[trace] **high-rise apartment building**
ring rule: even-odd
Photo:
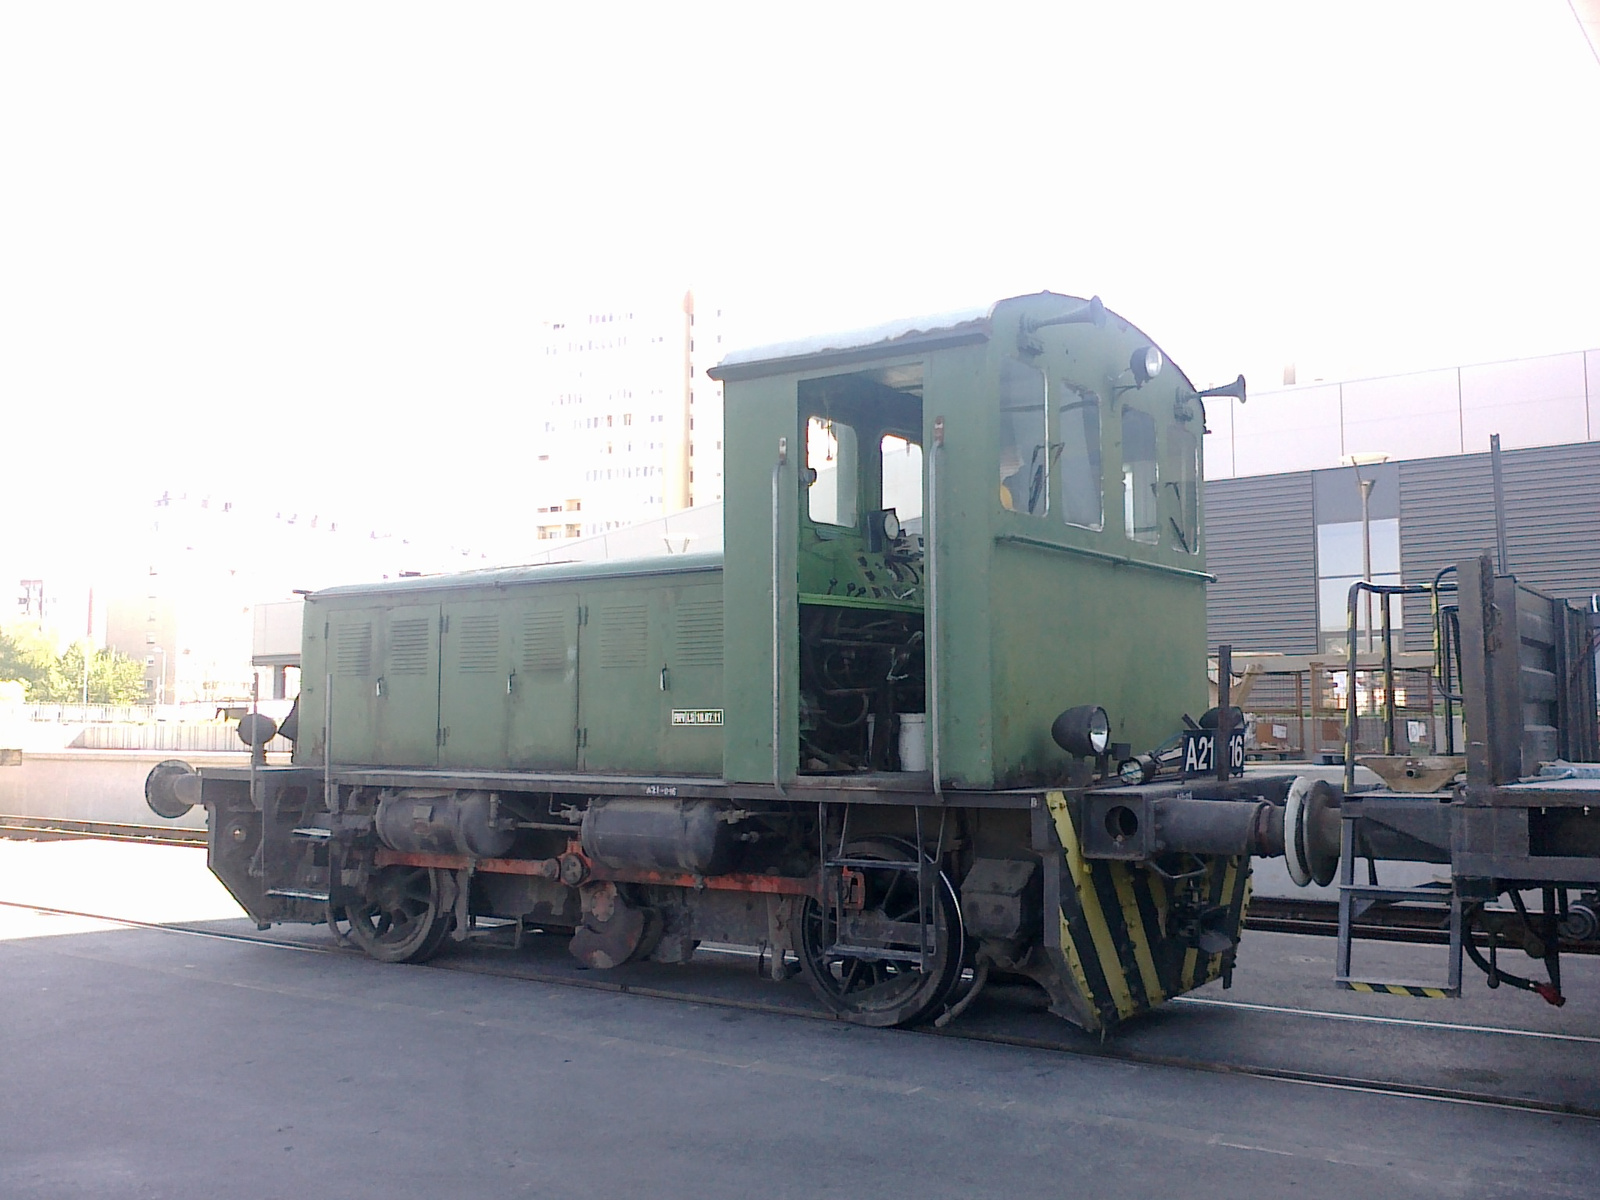
[[[723,356],[721,310],[697,304],[693,292],[678,297],[573,306],[569,312],[546,320],[541,328],[538,386],[530,416],[537,449],[530,484],[538,539],[546,541],[588,536],[722,498],[722,389],[704,373]]]

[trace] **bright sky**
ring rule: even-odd
[[[0,10],[0,412],[6,439],[1,560],[100,562],[128,541],[73,533],[145,521],[160,490],[190,488],[402,527],[505,522],[531,442],[512,433],[537,380],[532,330],[565,297],[695,285],[758,342],[957,308],[1039,288],[1098,295],[1153,336],[1200,385],[1247,373],[1256,387],[1277,386],[1286,360],[1327,379],[1599,346],[1600,69],[1565,0],[1506,3],[868,5],[206,4],[9,4]]]

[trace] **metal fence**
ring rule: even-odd
[[[18,734],[24,727],[59,726],[60,740],[53,745],[58,748],[147,751],[244,753],[246,748],[236,735],[237,723],[233,718],[212,716],[242,706],[208,705],[189,707],[142,705],[119,706],[63,704],[0,706],[0,726]],[[290,753],[293,744],[278,735],[267,744],[268,753]]]
[[[54,704],[32,704],[20,706],[19,715],[26,721],[65,724],[122,722],[130,723],[149,722],[156,719],[155,706],[151,704],[115,706],[108,705]]]
[[[243,753],[248,749],[238,737],[234,723],[159,722],[138,724],[113,723],[87,724],[70,742],[71,747],[77,749],[93,749],[192,752],[226,752]],[[266,744],[268,753],[292,752],[292,743],[277,735]]]
[[[1246,753],[1254,757],[1340,761],[1344,753],[1346,718],[1350,693],[1347,667],[1313,662],[1302,669],[1279,671],[1250,669],[1236,687],[1246,688],[1239,704],[1246,714]],[[1392,742],[1394,754],[1430,755],[1443,753],[1446,743],[1445,714],[1428,667],[1404,667],[1394,671],[1395,710]],[[1385,753],[1384,675],[1377,665],[1356,670],[1357,754]]]

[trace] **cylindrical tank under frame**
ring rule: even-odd
[[[514,822],[500,813],[497,794],[486,791],[431,791],[406,789],[383,792],[379,799],[373,824],[380,840],[389,848],[400,852],[461,854],[474,858],[499,858],[510,852],[515,840]]]
[[[706,799],[663,800],[629,797],[606,797],[593,800],[583,815],[580,838],[584,854],[599,864],[618,869],[639,869],[709,875],[725,874],[732,870],[742,839],[734,827],[749,815],[725,801]]]

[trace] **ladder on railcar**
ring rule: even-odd
[[[1462,983],[1464,922],[1462,898],[1453,880],[1442,885],[1394,887],[1380,886],[1372,875],[1367,883],[1355,883],[1357,804],[1341,813],[1341,844],[1338,880],[1338,926],[1336,952],[1336,984],[1348,990],[1430,998],[1459,998]],[[1446,980],[1443,984],[1401,979],[1359,978],[1352,973],[1355,921],[1376,904],[1399,902],[1447,914],[1449,934]]]

